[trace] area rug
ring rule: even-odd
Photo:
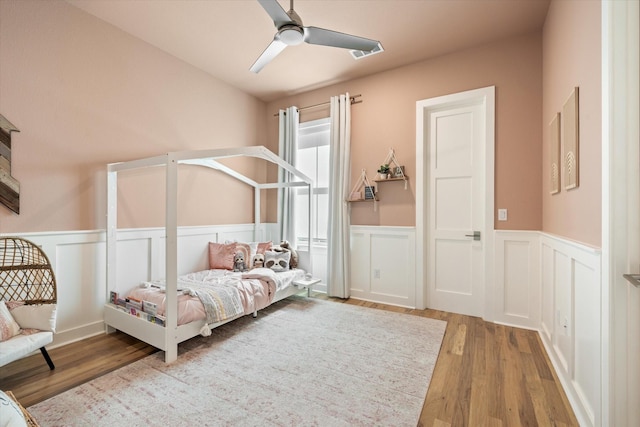
[[[211,336],[194,338],[180,345],[178,361],[165,365],[162,351],[28,408],[42,427],[65,426],[342,426],[416,426],[445,331],[446,322],[405,314],[315,299],[293,297],[275,304],[260,312],[257,319],[246,316],[214,330]]]

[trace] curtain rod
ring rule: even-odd
[[[298,111],[300,111],[319,107],[328,105],[331,103],[329,102],[323,102],[325,103],[321,103],[309,106],[302,107],[298,108]],[[352,105],[362,103],[363,101],[359,99],[356,99],[362,97],[362,96],[363,95],[360,94],[356,95],[350,96],[350,104]],[[280,114],[278,113],[277,113],[273,115],[276,117]]]

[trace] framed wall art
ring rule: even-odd
[[[579,88],[575,87],[571,94],[565,103],[562,110],[562,135],[563,157],[563,171],[564,187],[568,190],[579,187]]]
[[[560,113],[557,113],[549,125],[550,131],[550,143],[549,152],[550,172],[549,170],[550,178],[550,194],[556,194],[560,192],[560,175],[561,165],[560,161],[561,157],[561,150],[560,143],[561,139],[560,128]]]
[[[20,187],[19,183],[11,174],[11,133],[20,131],[8,121],[4,116],[0,115],[0,202],[14,213],[19,214],[19,199]]]

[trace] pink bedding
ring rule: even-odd
[[[282,273],[276,273],[269,269],[259,268],[245,273],[233,272],[226,270],[206,270],[188,274],[178,278],[178,325],[200,320],[207,319],[207,312],[203,303],[209,301],[209,322],[225,320],[239,315],[250,314],[267,306],[272,302],[277,290],[290,285],[294,279],[305,273],[301,270]],[[131,291],[128,296],[144,301],[148,301],[157,304],[157,314],[165,317],[165,307],[166,295],[164,289],[164,280],[155,282],[146,282]],[[216,311],[212,316],[211,310]]]

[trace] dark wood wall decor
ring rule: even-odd
[[[0,114],[0,202],[15,213],[19,215],[19,182],[11,176],[11,133],[20,131],[8,121],[5,117]]]

